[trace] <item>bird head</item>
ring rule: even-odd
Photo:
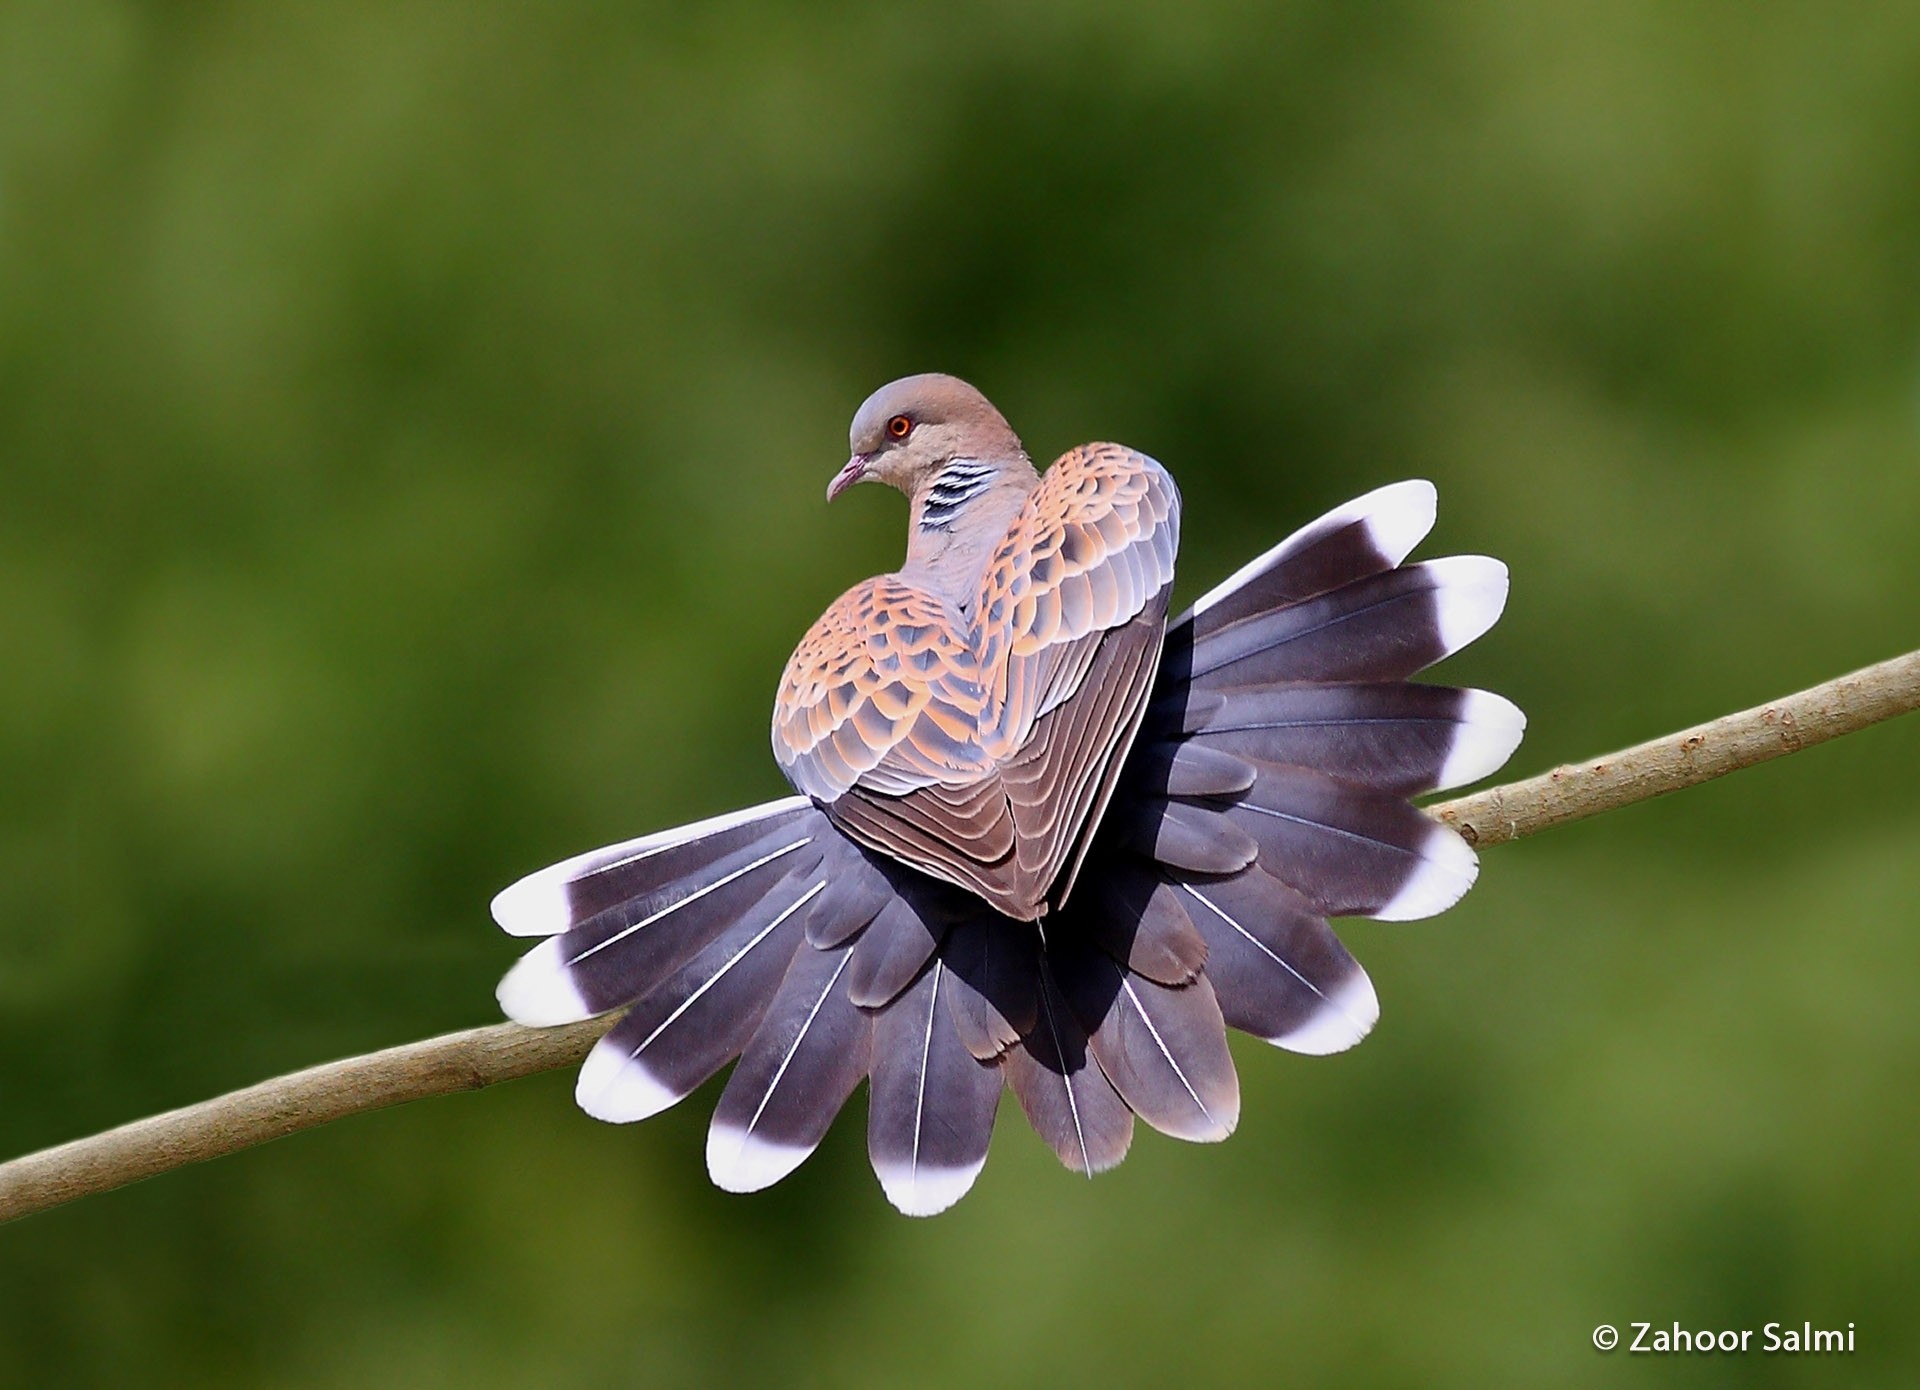
[[[1007,465],[1027,463],[1020,441],[999,411],[976,388],[953,376],[930,372],[895,380],[871,394],[855,415],[849,431],[851,458],[827,488],[829,501],[858,482],[881,481],[917,501],[957,459],[974,463],[990,474]]]

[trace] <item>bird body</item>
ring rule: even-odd
[[[1071,875],[1138,723],[1163,636],[1178,533],[1178,490],[1158,463],[1118,445],[1074,449],[1039,478],[1020,454],[998,475],[991,461],[966,460],[975,493],[951,486],[952,466],[931,471],[914,500],[908,559],[902,571],[857,585],[827,610],[790,658],[775,701],[774,756],[795,784],[859,842],[977,894],[1010,917],[1033,921],[1064,899]]]
[[[493,914],[510,933],[550,936],[507,975],[499,995],[508,1015],[537,1026],[628,1008],[583,1066],[576,1095],[589,1114],[635,1120],[671,1104],[737,1057],[710,1129],[708,1169],[720,1186],[747,1191],[779,1179],[810,1152],[860,1080],[870,1079],[869,1153],[890,1200],[921,1215],[957,1201],[980,1171],[1003,1084],[1063,1162],[1090,1175],[1125,1156],[1135,1118],[1189,1140],[1223,1139],[1238,1119],[1238,1084],[1223,1034],[1233,1025],[1298,1052],[1332,1052],[1360,1040],[1379,1011],[1370,982],[1325,922],[1331,916],[1422,917],[1450,906],[1474,880],[1473,852],[1405,798],[1490,773],[1517,745],[1525,719],[1498,695],[1410,683],[1407,677],[1484,632],[1505,602],[1505,567],[1479,557],[1401,564],[1433,521],[1433,488],[1420,482],[1379,489],[1290,537],[1168,624],[1181,498],[1160,464],[1119,444],[1082,445],[1039,474],[1001,414],[964,381],[931,374],[883,386],[854,416],[850,459],[828,490],[881,480],[909,497],[909,545],[901,570],[853,586],[800,641],[778,685],[772,727],[774,757],[801,795],[564,861],[503,891]]]

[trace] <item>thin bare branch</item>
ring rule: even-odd
[[[466,1030],[309,1068],[0,1164],[0,1221],[7,1221],[189,1164],[209,1160],[344,1117],[413,1100],[470,1090],[578,1062],[613,1021],[610,1017],[552,1029],[532,1029],[511,1023]]]
[[[1695,785],[1827,741],[1920,708],[1920,650],[1873,665],[1781,699],[1683,730],[1585,763],[1565,765],[1529,779],[1497,787],[1427,808],[1478,848],[1498,844]]]
[[[311,1068],[0,1164],[0,1221],[6,1221],[352,1115],[430,1096],[450,1094],[577,1063],[614,1020],[603,1018],[553,1029],[531,1029],[509,1023],[464,1031]],[[1697,784],[1834,738],[1920,707],[1920,651],[1860,670],[1791,696],[1593,760],[1427,808],[1479,847],[1497,844]]]

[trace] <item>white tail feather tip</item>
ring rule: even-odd
[[[1303,1055],[1327,1055],[1351,1048],[1367,1036],[1379,1018],[1380,1008],[1377,994],[1365,971],[1359,971],[1337,987],[1310,1019],[1295,1029],[1270,1040],[1276,1046]]]
[[[1395,565],[1400,564],[1432,529],[1437,515],[1437,490],[1430,481],[1416,479],[1383,486],[1335,511],[1326,520],[1343,520],[1349,517],[1364,517],[1370,538],[1375,547]]]
[[[1451,828],[1435,822],[1421,852],[1422,858],[1412,875],[1389,903],[1372,915],[1378,920],[1403,921],[1430,917],[1451,908],[1471,888],[1478,875],[1478,859],[1471,847]]]
[[[576,1104],[589,1116],[610,1123],[630,1123],[649,1118],[678,1102],[684,1096],[663,1085],[626,1047],[605,1038],[590,1051],[578,1074],[575,1091]]]
[[[876,1165],[875,1170],[890,1204],[905,1215],[919,1217],[936,1215],[950,1208],[969,1191],[984,1167],[985,1158],[978,1162],[962,1168],[938,1168],[922,1167],[916,1172],[911,1166]]]
[[[571,908],[566,886],[568,879],[557,871],[561,865],[525,877],[499,892],[491,901],[490,912],[496,923],[509,934],[522,937],[551,936],[564,931],[571,925]]]
[[[1314,520],[1245,565],[1201,597],[1174,626],[1205,611],[1266,572],[1311,541],[1358,520],[1365,523],[1371,544],[1396,567],[1431,530],[1437,513],[1437,492],[1431,482],[1414,479],[1384,486],[1340,506]]]
[[[1424,562],[1424,568],[1435,581],[1434,597],[1439,634],[1446,653],[1457,652],[1489,630],[1502,614],[1509,592],[1509,576],[1506,564],[1487,556],[1455,556]]]
[[[1468,688],[1452,746],[1443,765],[1434,790],[1446,790],[1478,781],[1503,767],[1522,741],[1527,725],[1525,714],[1512,701],[1487,691]]]
[[[583,1020],[597,1013],[583,999],[562,956],[562,938],[550,937],[525,954],[502,979],[495,993],[503,1012],[514,1021],[530,1027],[551,1027]]]
[[[794,1171],[812,1152],[812,1148],[777,1144],[716,1120],[710,1127],[706,1155],[710,1179],[722,1190],[738,1193],[756,1192],[773,1185]]]

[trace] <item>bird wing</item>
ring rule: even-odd
[[[1139,723],[1159,657],[1178,541],[1180,497],[1171,477],[1151,458],[1118,445],[1093,443],[1066,453],[1047,471],[985,571],[978,606],[983,750],[999,770],[1015,827],[1014,879],[1062,900]]]
[[[1083,850],[1139,721],[1160,649],[1178,529],[1178,491],[1157,462],[1116,445],[1092,445],[1068,453],[1049,470],[992,555],[969,619],[944,599],[895,575],[857,585],[823,615],[791,657],[775,702],[774,752],[790,779],[857,840],[975,893],[1015,917],[1037,917],[1062,871]]]
[[[971,627],[955,607],[927,590],[893,575],[858,584],[826,611],[791,656],[776,699],[773,734],[775,756],[795,786],[824,806],[837,824],[862,843],[995,902],[1001,868],[1012,857],[1014,829],[1011,812],[978,737],[984,703]]]
[[[892,575],[857,584],[827,609],[791,655],[776,697],[772,732],[774,756],[797,789],[829,806],[857,786],[892,797],[943,783],[973,783],[991,770],[977,737],[983,703],[976,655],[960,616],[938,596]]]

